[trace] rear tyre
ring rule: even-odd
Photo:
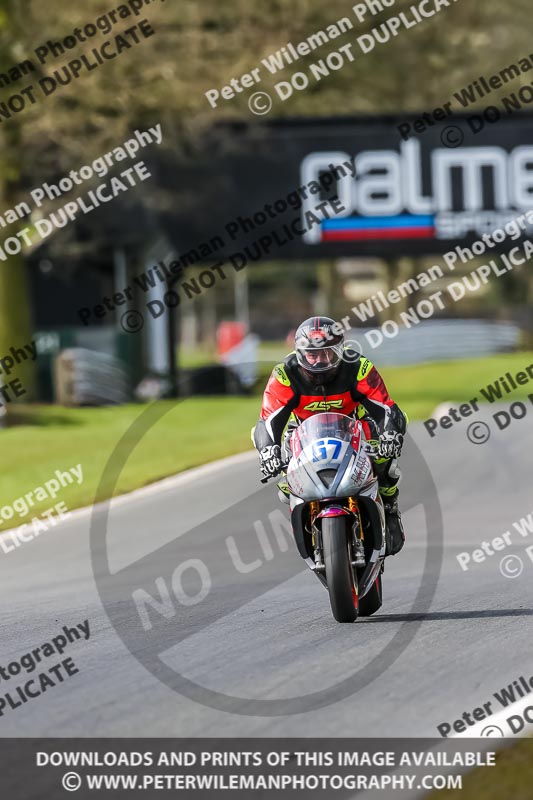
[[[378,611],[382,604],[382,576],[379,575],[372,587],[365,597],[359,600],[359,615],[362,617],[368,617]]]
[[[322,541],[327,584],[333,616],[339,622],[343,623],[354,622],[358,615],[358,593],[357,578],[351,565],[352,554],[347,535],[345,517],[325,517],[322,521]]]

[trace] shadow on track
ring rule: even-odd
[[[415,622],[424,621],[478,619],[504,617],[533,616],[533,609],[527,608],[521,609],[498,609],[478,610],[459,612],[440,612],[399,614],[395,615],[394,614],[375,616],[357,621],[357,625],[364,624],[376,624],[382,622]]]

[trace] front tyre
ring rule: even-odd
[[[344,623],[356,621],[358,614],[358,590],[357,579],[352,564],[352,551],[347,533],[346,518],[342,517],[326,517],[322,519],[322,542],[327,584],[333,616],[339,622]]]

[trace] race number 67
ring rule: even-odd
[[[321,439],[316,442],[313,447],[313,462],[316,462],[328,459],[328,453],[326,449],[328,445],[333,445],[334,449],[333,453],[329,457],[331,461],[337,458],[340,452],[342,444],[340,441],[333,439]]]

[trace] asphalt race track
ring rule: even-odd
[[[333,622],[327,594],[287,540],[273,486],[261,487],[254,453],[167,481],[113,503],[109,516],[108,540],[111,576],[98,575],[104,610],[91,565],[90,513],[82,510],[60,527],[0,557],[3,616],[1,666],[52,639],[63,627],[90,620],[90,639],[69,644],[62,658],[72,657],[80,673],[0,717],[1,736],[334,736],[415,737],[438,736],[437,726],[479,706],[520,675],[533,675],[532,600],[533,559],[525,551],[533,542],[513,529],[513,523],[533,512],[531,481],[533,470],[533,412],[480,446],[467,440],[465,419],[431,439],[419,422],[410,429],[435,481],[443,517],[444,543],[439,577],[438,508],[432,499],[428,532],[419,487],[429,492],[430,475],[406,474],[402,496],[408,543],[401,554],[387,561],[384,583],[384,605],[377,615],[346,626]],[[459,552],[471,552],[509,529],[514,544],[463,571],[455,558]],[[161,610],[143,605],[149,630],[144,629],[131,595],[158,597]],[[99,571],[105,561],[101,535],[93,533],[93,555]],[[522,574],[507,578],[501,572],[519,573],[518,560],[501,561],[512,554],[522,559]],[[401,462],[415,463],[412,443]],[[478,417],[491,423],[494,408]],[[4,694],[10,681],[0,682]]]

